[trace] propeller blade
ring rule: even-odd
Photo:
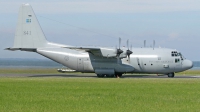
[[[120,50],[121,42],[121,38],[119,36],[119,48]]]
[[[122,52],[123,54],[123,50],[120,49],[121,43],[121,38],[119,36],[119,48],[117,49],[116,47],[116,52],[118,58]]]
[[[132,51],[132,44],[129,51],[129,40],[127,40],[128,51],[127,49],[126,53],[128,57],[128,61],[130,65],[130,56],[133,52]]]
[[[132,46],[131,44],[131,49],[130,49],[132,52]]]
[[[129,40],[127,40],[127,47],[129,51]]]
[[[129,50],[129,40],[127,40],[127,44],[128,50],[127,49],[126,53],[128,56],[129,58],[130,54],[132,54],[132,52],[133,51]],[[131,48],[132,50],[132,46],[131,44]]]

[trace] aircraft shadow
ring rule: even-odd
[[[91,77],[92,78],[98,78],[94,75],[95,76],[83,75],[74,75],[76,74],[73,75],[69,74],[71,75],[63,74],[65,75],[58,74],[54,74],[50,75],[49,74],[45,75],[37,75],[27,76],[30,77],[70,77],[68,78],[73,77],[87,78]]]
[[[64,77],[69,78],[76,77],[79,78],[77,77],[82,78],[99,78],[94,74],[88,74],[90,75],[86,74],[34,74],[36,75],[27,76],[30,77]],[[165,78],[166,77],[167,79],[167,76],[163,75],[156,76],[156,75],[140,74],[142,75],[124,75],[121,77],[119,78]],[[106,78],[110,78],[108,77],[103,77]]]
[[[166,78],[164,77],[168,78],[167,77],[166,75],[152,75],[144,74],[146,75],[142,74],[140,75],[125,75],[121,77],[124,78]]]

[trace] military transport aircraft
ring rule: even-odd
[[[129,48],[129,42],[127,41],[127,48],[120,48],[121,38],[119,38],[119,48],[91,47],[76,47],[72,46],[53,43],[47,41],[32,8],[30,4],[22,4],[19,10],[19,14],[18,18],[17,27],[15,34],[15,38],[13,47],[5,49],[13,51],[18,50],[24,51],[35,52],[44,56],[65,66],[69,68],[80,72],[87,73],[92,73],[90,72],[96,73],[98,77],[121,77],[125,73],[146,73],[165,74],[169,77],[174,77],[174,73],[184,71],[189,69],[193,67],[192,61],[185,59],[182,54],[178,51],[174,49],[160,48],[145,48],[147,47],[141,48]]]

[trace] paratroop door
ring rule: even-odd
[[[84,69],[83,59],[79,58],[78,57],[77,63],[77,67],[78,71],[83,71]]]

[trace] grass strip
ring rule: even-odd
[[[74,112],[86,111],[107,112],[114,111],[118,112],[125,111],[132,111],[136,112],[141,111],[156,112],[161,112],[178,111],[185,112],[200,111],[199,105],[200,105],[200,79],[136,79],[138,78],[130,79],[119,79],[113,78],[109,79],[93,78],[0,78],[0,109],[2,112],[13,111],[27,111],[25,112],[40,111],[53,112],[57,111],[60,112],[65,111]]]

